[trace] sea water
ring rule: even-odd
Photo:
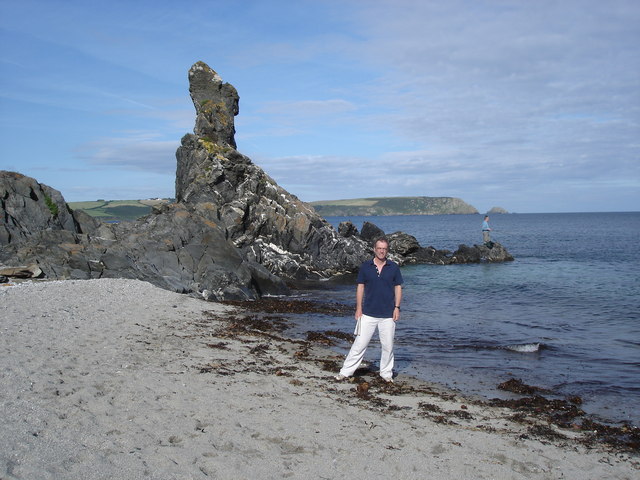
[[[418,265],[401,267],[404,280],[401,322],[397,324],[395,350],[395,372],[443,384],[463,392],[491,398],[508,398],[507,394],[496,389],[497,384],[515,376],[527,384],[553,390],[559,396],[582,396],[584,410],[606,421],[640,423],[640,212],[614,213],[510,214],[491,216],[492,240],[499,242],[516,258],[513,262],[494,264],[448,265]],[[360,230],[364,221],[372,222],[387,233],[402,231],[415,236],[421,245],[454,251],[461,244],[472,245],[482,243],[480,215],[439,215],[435,216],[333,217],[326,218],[333,226],[350,219]],[[353,316],[331,316],[313,315],[296,318],[292,334],[310,330],[337,330],[353,333]],[[355,294],[354,277],[345,282],[329,282],[324,288],[303,293],[309,296],[353,305]],[[373,341],[365,357],[375,364],[379,357],[379,345]],[[350,345],[346,342],[336,348],[345,354]]]

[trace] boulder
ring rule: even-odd
[[[105,274],[109,276],[123,270],[128,271],[137,278],[143,279],[167,289],[184,293],[196,292],[202,294],[207,290],[209,299],[251,299],[263,294],[285,294],[289,292],[283,280],[244,259],[239,251],[226,237],[224,229],[180,204],[172,204],[166,206],[160,213],[152,214],[131,225],[121,223],[115,227],[117,242],[106,250],[109,258],[100,258],[105,267]]]
[[[366,241],[373,246],[373,242],[378,238],[385,236],[385,232],[374,224],[370,222],[365,221],[361,230],[360,237]]]
[[[389,250],[393,253],[405,257],[417,251],[420,247],[419,243],[415,237],[403,232],[396,232],[387,236],[389,242]]]
[[[513,261],[514,259],[504,246],[497,242],[492,242],[491,246],[483,245],[475,245],[471,248],[461,245],[457,251],[452,254],[457,263],[475,263],[482,262],[495,263],[500,262]]]
[[[20,278],[39,278],[44,274],[37,264],[32,264],[27,266],[7,267],[0,266],[0,278],[6,279],[7,277]]]
[[[20,242],[29,238],[32,233],[44,230],[65,230],[79,233],[92,232],[98,228],[98,222],[94,220],[83,212],[74,212],[69,208],[60,192],[31,178],[16,172],[0,171],[0,217],[3,221],[0,225],[0,246],[15,242]]]
[[[340,236],[345,237],[352,237],[360,235],[357,228],[351,221],[344,221],[339,224],[338,228],[338,232]]]
[[[439,250],[431,246],[427,247],[421,247],[417,250],[413,252],[409,256],[405,258],[405,264],[428,264],[445,265],[451,263],[451,252],[447,250]]]

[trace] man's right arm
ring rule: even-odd
[[[356,295],[356,303],[355,320],[359,320],[362,315],[362,305],[364,294],[364,284],[357,284]]]

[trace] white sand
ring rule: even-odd
[[[474,419],[453,418],[454,425],[441,424],[425,416],[418,403],[436,404],[445,410],[460,410],[464,399],[445,399],[436,395],[377,395],[399,408],[391,412],[355,396],[355,384],[335,382],[317,363],[294,356],[298,344],[252,336],[230,339],[217,332],[229,325],[225,320],[208,318],[204,311],[224,315],[232,309],[159,289],[141,281],[105,279],[101,280],[28,283],[0,288],[0,428],[0,479],[344,479],[639,479],[639,458],[582,447],[569,439],[559,442],[520,437],[525,428],[506,419],[508,412],[469,404],[467,410]]]

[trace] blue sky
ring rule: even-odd
[[[17,171],[60,190],[67,201],[174,197],[175,152],[183,135],[193,131],[195,115],[188,93],[187,71],[195,61],[205,61],[240,93],[240,113],[236,118],[238,148],[285,188],[305,201],[380,196],[458,196],[482,211],[498,205],[515,212],[640,211],[640,3],[636,0],[511,1],[507,0],[340,0],[152,1],[0,0],[0,169]]]

